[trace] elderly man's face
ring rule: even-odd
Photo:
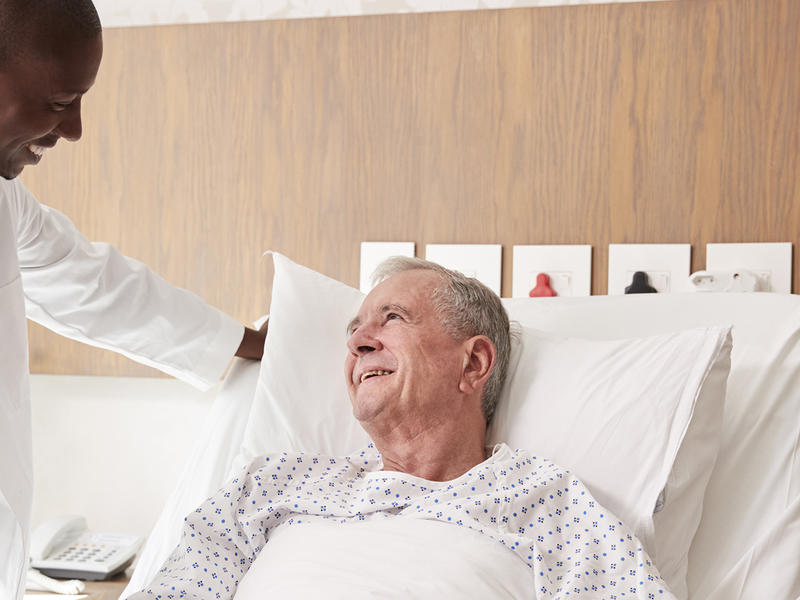
[[[469,357],[463,343],[456,340],[444,330],[432,303],[431,294],[442,279],[435,272],[424,270],[409,270],[396,275],[379,284],[365,299],[358,314],[351,324],[345,371],[354,414],[363,424],[380,419],[389,424],[410,419],[448,419],[447,410],[457,408],[449,401],[457,392],[462,371]]]
[[[99,34],[95,39],[89,40],[69,38],[59,44],[59,52],[51,58],[22,59],[0,69],[0,176],[9,179],[16,177],[26,165],[37,165],[45,150],[54,146],[61,137],[73,142],[81,138],[81,97],[93,85],[102,55],[102,39]]]

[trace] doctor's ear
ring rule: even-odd
[[[479,334],[466,341],[465,346],[466,351],[462,375],[459,385],[460,392],[471,393],[485,384],[491,374],[496,360],[496,348],[489,338]]]

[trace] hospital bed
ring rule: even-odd
[[[488,435],[490,443],[502,441],[543,454],[576,472],[601,502],[635,529],[678,598],[718,600],[793,600],[800,596],[800,299],[797,295],[699,293],[504,300],[516,334],[507,383]],[[360,305],[361,292],[274,254],[275,269],[269,334],[262,364],[237,360],[223,383],[190,459],[143,550],[124,596],[144,587],[179,540],[182,518],[222,484],[231,472],[256,454],[294,450],[344,455],[364,445],[367,439],[351,416],[342,375],[345,325]],[[399,536],[383,533],[380,544],[399,543]],[[335,568],[335,564],[321,556],[320,570]]]

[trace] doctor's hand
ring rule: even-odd
[[[235,354],[238,357],[250,359],[260,360],[263,355],[264,346],[267,333],[269,320],[266,320],[258,331],[245,327],[244,335],[239,347]]]

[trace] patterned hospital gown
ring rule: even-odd
[[[131,599],[154,598],[232,599],[239,583],[276,527],[287,527],[318,518],[342,522],[383,518],[417,518],[434,519],[478,531],[508,548],[529,566],[536,598],[645,599],[672,597],[636,537],[616,518],[597,503],[577,477],[549,461],[498,444],[491,457],[451,482],[435,482],[396,472],[382,471],[382,460],[373,445],[346,458],[294,453],[287,453],[258,457],[185,519],[181,541],[150,585]]]

